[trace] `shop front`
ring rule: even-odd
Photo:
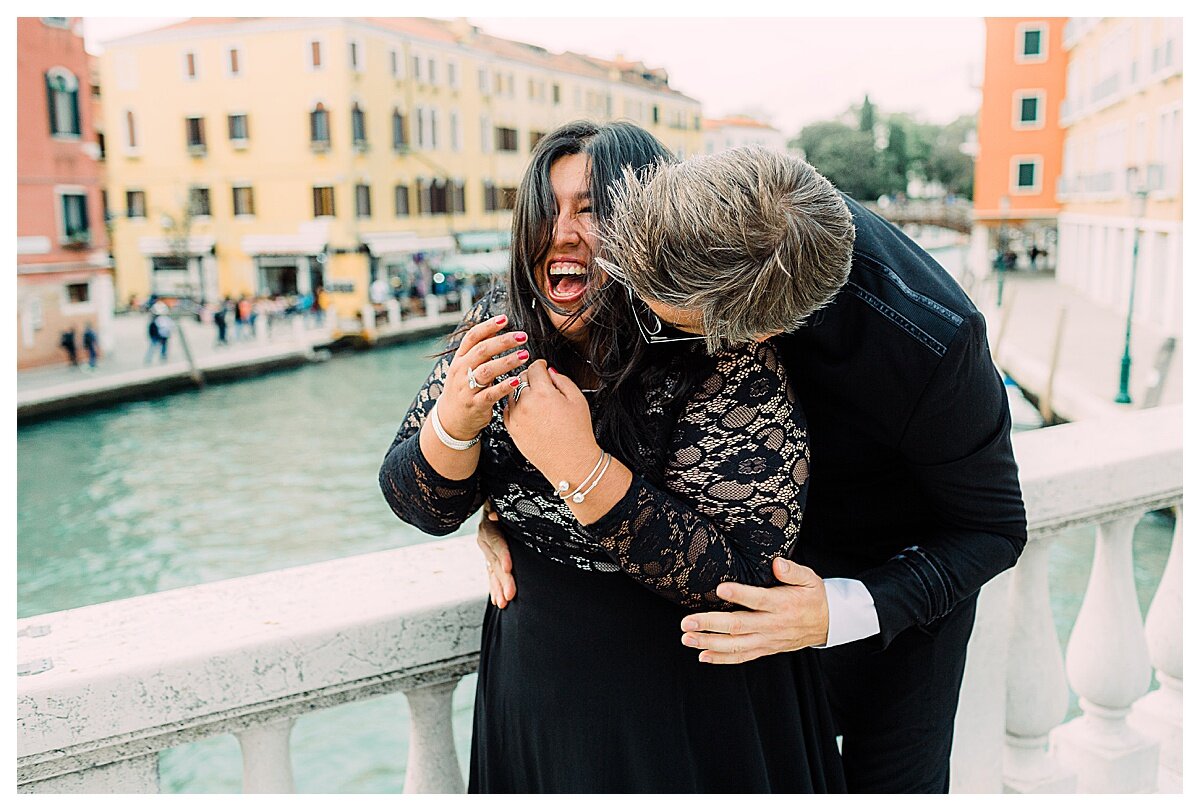
[[[451,308],[454,303],[441,266],[457,250],[453,236],[422,236],[409,232],[362,233],[361,238],[370,255],[370,302],[377,317],[386,318],[389,323],[398,323],[400,319],[428,315],[436,315]]]
[[[242,250],[254,261],[256,294],[267,297],[303,298],[314,294],[325,285],[326,267],[328,260],[326,235],[321,233],[279,235],[248,235],[242,239]]]
[[[138,240],[138,249],[149,265],[149,290],[151,295],[160,299],[175,299],[200,303],[217,300],[219,292],[215,251],[215,239],[210,236],[189,236],[186,241],[172,240],[162,237],[143,237]]]

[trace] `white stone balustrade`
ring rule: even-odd
[[[1051,735],[1051,754],[1079,776],[1079,791],[1087,793],[1129,793],[1154,791],[1157,783],[1158,743],[1132,729],[1125,720],[1135,700],[1145,694],[1151,682],[1151,665],[1135,591],[1132,558],[1132,533],[1141,516],[1134,513],[1100,524],[1087,592],[1068,645],[1066,662],[1069,681],[1078,694],[1083,716],[1055,729]]]
[[[968,714],[967,707],[991,707],[996,698],[972,689],[973,673],[1005,669],[1009,675],[1002,699],[1007,702],[1003,781],[1006,792],[1094,792],[1154,790],[1156,769],[1141,743],[1155,751],[1156,742],[1144,740],[1118,717],[1128,712],[1129,702],[1145,693],[1149,674],[1135,593],[1130,549],[1133,527],[1145,512],[1175,505],[1182,495],[1182,408],[1175,406],[1024,433],[1014,437],[1028,519],[1030,542],[1006,584],[1001,577],[984,588],[984,595],[1001,587],[1009,590],[1005,615],[986,609],[982,596],[969,655],[956,737],[969,734],[975,713]],[[1098,524],[1097,559],[1072,637],[1078,665],[1068,674],[1086,712],[1083,718],[1063,726],[1066,709],[1064,665],[1050,610],[1047,554],[1056,534],[1068,529]],[[979,761],[988,755],[978,747],[955,747],[955,775],[986,772]],[[977,645],[984,629],[1007,621],[1009,643],[1002,649]],[[952,777],[952,791],[993,791],[990,783]],[[1181,622],[1164,620],[1162,635],[1182,643]],[[1120,772],[1117,753],[1123,746],[1125,761],[1135,764]],[[1117,779],[1120,773],[1132,773],[1137,778]],[[1180,731],[1183,717],[1174,714]]]
[[[1148,612],[1145,625],[1148,647],[1160,687],[1137,701],[1129,718],[1129,724],[1147,737],[1160,742],[1158,790],[1165,792],[1182,792],[1183,684],[1183,661],[1182,624],[1183,608],[1182,515],[1181,511],[1177,517],[1170,555],[1158,589]]]
[[[457,681],[475,668],[487,580],[473,538],[465,537],[321,563],[18,620],[18,791],[23,792],[156,792],[158,752],[185,742],[233,732],[243,747],[245,792],[292,791],[289,738],[293,718],[324,707],[404,691],[412,709],[406,792],[456,792],[464,788],[450,725],[450,696]],[[1063,726],[1062,659],[1049,618],[1046,552],[1056,531],[1085,524],[1104,525],[1089,591],[1073,639],[1111,616],[1124,630],[1093,639],[1089,661],[1069,670],[1073,685],[1087,703],[1077,739],[1092,761],[1112,754],[1112,737],[1150,742],[1155,754],[1153,767],[1142,764],[1137,784],[1178,792],[1182,779],[1178,752],[1182,735],[1181,530],[1147,622],[1149,660],[1134,661],[1146,647],[1136,606],[1125,531],[1143,512],[1179,503],[1182,495],[1182,409],[1178,406],[1032,432],[1014,437],[1032,540],[1018,568],[985,587],[968,659],[952,765],[952,791],[1072,791],[1121,789],[1096,783],[1079,761],[1062,757]],[[1143,698],[1151,660],[1162,686]],[[1088,713],[1118,713],[1120,720],[1099,717],[1099,732]]]
[[[1071,793],[1077,788],[1075,775],[1060,768],[1047,751],[1049,733],[1066,717],[1068,702],[1068,688],[1061,650],[1051,610],[1048,574],[1051,537],[1042,536],[1030,539],[1012,575],[1009,616],[1009,654],[1007,658],[1006,742],[1003,773],[1009,790],[1022,793]]]

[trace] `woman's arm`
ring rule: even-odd
[[[599,487],[581,504],[567,503],[586,530],[626,573],[668,599],[689,607],[728,607],[715,593],[716,586],[725,580],[757,585],[773,585],[772,559],[790,553],[798,535],[807,488],[808,450],[804,421],[775,350],[766,343],[720,355],[714,373],[696,387],[673,432],[662,489],[654,486],[614,459]],[[560,474],[573,486],[592,466],[585,461],[599,457],[600,449],[564,439],[573,434],[565,427],[555,430],[542,415],[537,425],[513,426],[513,414],[505,414],[515,441],[551,483]],[[572,412],[570,391],[562,407],[548,403],[536,413],[543,415]],[[571,388],[561,375],[554,378],[557,389]],[[558,440],[557,453],[543,446]]]
[[[500,334],[506,323],[505,316],[490,313],[490,298],[482,301],[464,320],[464,328],[474,323],[451,344],[448,353],[439,359],[411,405],[380,469],[379,480],[386,501],[398,517],[430,534],[444,535],[454,531],[478,509],[483,500],[476,473],[479,457],[479,443],[462,450],[451,447],[440,439],[429,416],[436,403],[439,423],[452,440],[466,441],[478,437],[490,421],[493,406],[512,389],[507,381],[492,381],[522,364],[529,355],[523,350],[492,359],[524,342],[524,333]],[[466,383],[470,369],[482,386],[474,389]]]

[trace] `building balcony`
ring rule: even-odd
[[[18,791],[58,793],[157,792],[157,753],[184,742],[232,732],[243,749],[243,792],[292,792],[290,736],[295,718],[332,706],[402,691],[411,706],[411,726],[405,774],[407,792],[462,792],[464,785],[451,728],[451,694],[458,681],[477,667],[481,620],[487,596],[483,562],[472,538],[460,537],[18,620]],[[1182,513],[1178,512],[1172,550],[1145,621],[1137,604],[1132,549],[1133,526],[1148,511],[1180,506],[1182,498],[1183,407],[1173,406],[1027,432],[1014,437],[1031,537],[1018,565],[983,588],[963,685],[952,762],[953,792],[1103,793],[1179,792],[1182,786]],[[1051,611],[1048,561],[1062,532],[1097,526],[1090,578],[1064,656]],[[1067,722],[1068,686],[1079,695],[1083,715]],[[1150,691],[1152,668],[1160,686]]]
[[[91,246],[91,237],[90,230],[85,229],[66,233],[61,242],[62,246],[69,249],[82,249]]]
[[[1063,175],[1058,178],[1056,184],[1056,193],[1061,198],[1084,196],[1107,198],[1123,194],[1125,190],[1117,188],[1117,172],[1110,171],[1083,174]]]

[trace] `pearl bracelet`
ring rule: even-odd
[[[429,419],[438,438],[445,446],[453,450],[460,451],[465,451],[472,447],[480,441],[478,435],[469,440],[460,440],[453,437],[446,432],[440,421],[437,410],[438,404],[436,400],[429,413]]]
[[[570,499],[573,503],[582,504],[587,496],[599,483],[606,471],[611,461],[611,455],[604,451],[596,464],[575,490],[568,494],[569,483],[564,479],[559,482],[555,492],[565,500]],[[594,474],[596,477],[588,487],[589,482]]]

